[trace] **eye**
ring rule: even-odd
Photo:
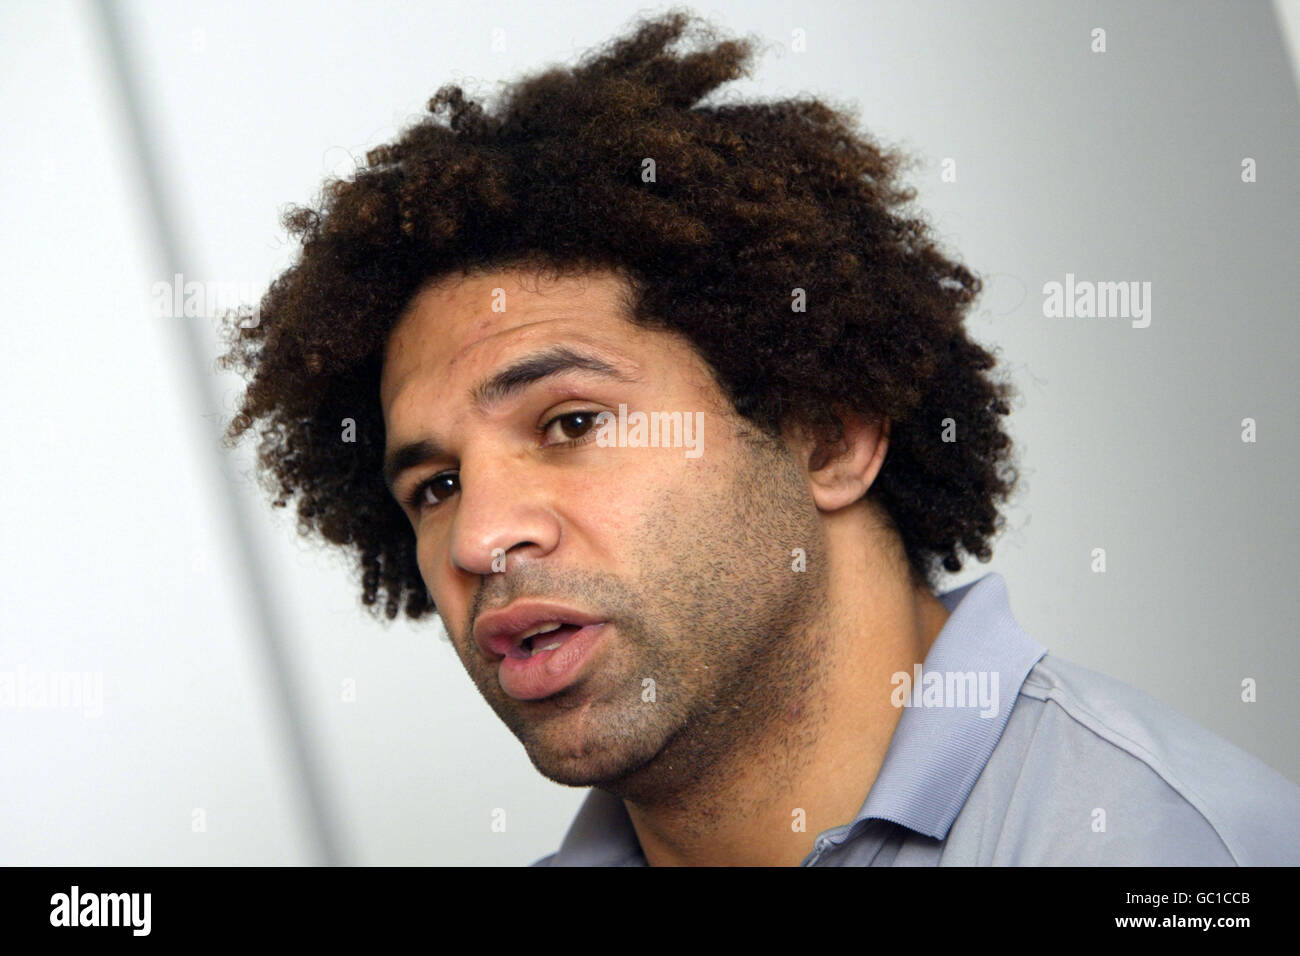
[[[598,412],[582,410],[563,414],[550,420],[542,429],[544,437],[552,432],[553,426],[558,426],[560,434],[565,438],[555,443],[562,446],[582,444],[592,432],[597,420]]]
[[[443,472],[417,485],[407,497],[406,504],[409,508],[417,512],[437,505],[447,498],[459,491],[459,478],[457,472]]]

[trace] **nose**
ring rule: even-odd
[[[534,549],[533,557],[540,557],[551,552],[559,541],[559,525],[543,482],[532,480],[517,463],[501,463],[493,465],[479,465],[470,474],[462,467],[456,510],[451,530],[450,559],[455,567],[469,574],[486,575],[508,571],[507,563],[521,550]]]

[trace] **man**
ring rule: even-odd
[[[358,555],[365,603],[417,618],[436,610],[477,688],[549,779],[594,789],[550,865],[808,865],[1300,862],[1300,790],[1272,770],[1134,690],[1056,658],[1016,627],[1000,575],[935,597],[935,573],[960,570],[963,552],[986,561],[1015,477],[1003,429],[1009,387],[986,376],[995,362],[960,325],[980,282],[936,250],[922,225],[898,212],[910,195],[894,182],[897,161],[817,101],[707,108],[699,98],[743,69],[750,46],[728,41],[686,56],[666,51],[691,21],[677,12],[649,22],[582,67],[521,81],[492,113],[448,87],[430,105],[450,123],[424,122],[370,156],[354,179],[332,185],[323,208],[291,213],[304,253],[262,301],[259,326],[234,330],[229,361],[252,374],[231,439],[260,423],[262,463],[305,526]]]

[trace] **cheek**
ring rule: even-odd
[[[564,510],[569,520],[615,546],[635,544],[634,538],[648,527],[664,527],[667,518],[698,513],[706,515],[715,511],[713,484],[717,476],[704,459],[686,460],[680,449],[627,448],[607,450],[614,455],[609,466],[569,480],[562,491],[565,501]]]
[[[585,482],[565,493],[565,500],[556,502],[556,510],[560,524],[561,534],[569,539],[568,545],[561,548],[560,564],[567,561],[590,562],[605,565],[615,561],[618,554],[633,546],[644,507],[636,492],[625,486]]]
[[[451,592],[444,579],[447,573],[448,565],[444,558],[445,548],[441,537],[431,531],[427,531],[417,536],[416,551],[417,565],[426,587],[430,592],[441,613],[452,609],[444,606]]]

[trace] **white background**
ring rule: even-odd
[[[1266,3],[720,3],[697,9],[733,35],[758,34],[770,42],[753,76],[726,89],[765,98],[813,93],[856,107],[866,129],[921,159],[909,177],[945,245],[989,281],[970,328],[1003,359],[1021,394],[1012,422],[1024,479],[991,566],[975,565],[946,586],[999,570],[1020,623],[1052,652],[1136,685],[1298,780],[1296,587],[1300,537],[1294,500],[1300,283],[1300,111],[1283,23],[1300,18]],[[269,670],[212,451],[240,384],[221,377],[213,410],[181,359],[179,323],[202,323],[215,358],[210,321],[149,316],[151,284],[168,279],[95,11],[87,2],[0,4],[0,127],[6,133],[0,203],[4,445],[0,468],[0,670],[102,672],[103,716],[65,710],[0,707],[0,864],[288,864],[321,862],[323,852],[284,719],[286,699],[300,707],[339,861],[368,864],[523,864],[555,849],[584,793],[545,781],[473,688],[436,623],[379,625],[361,610],[349,563],[296,537],[290,517],[267,507],[242,454],[236,469],[288,650],[291,695]],[[487,95],[499,81],[565,61],[626,30],[637,13],[665,8],[605,1],[556,3],[120,3],[190,278],[266,285],[292,257],[278,215],[412,120],[444,81]],[[1040,287],[1070,272],[1081,279],[1153,282],[1152,326],[1135,330],[1123,319],[1044,319]],[[1108,53],[1090,53],[1090,29],[1107,29]],[[1089,571],[1092,548],[1107,548],[1107,574]],[[1258,183],[1239,181],[1244,156],[1258,160]],[[939,182],[942,158],[957,160],[958,183]],[[1258,443],[1240,442],[1242,418],[1258,420]],[[1245,677],[1259,681],[1258,702],[1240,702]],[[789,50],[793,30],[806,31],[808,53]],[[491,832],[493,809],[507,810],[506,832]],[[356,702],[342,701],[342,681],[355,680]]]

